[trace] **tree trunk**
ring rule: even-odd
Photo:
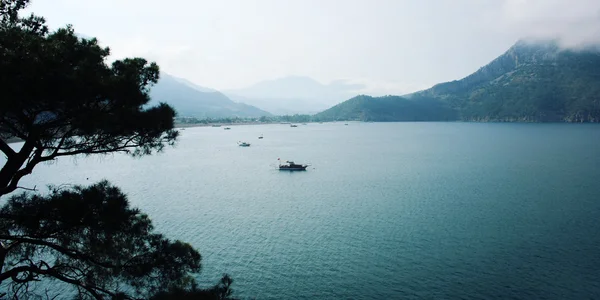
[[[28,139],[18,153],[12,157],[8,157],[7,161],[0,171],[0,197],[7,193],[3,192],[9,185],[13,179],[15,174],[20,170],[23,165],[27,160],[34,148],[34,143],[32,139]]]

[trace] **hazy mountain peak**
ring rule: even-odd
[[[524,41],[518,42],[500,56],[470,75],[462,79],[438,84],[429,89],[412,94],[408,97],[355,97],[314,116],[323,120],[366,120],[389,121],[442,120],[531,122],[600,122],[600,72],[600,52],[596,49],[570,49],[562,48],[554,41]]]
[[[319,111],[336,104],[357,94],[359,90],[363,89],[365,85],[357,84],[350,84],[342,80],[338,80],[328,84],[323,84],[312,78],[305,76],[292,75],[284,77],[262,81],[245,88],[229,90],[223,92],[233,99],[245,102],[262,108],[274,113],[282,114],[299,113],[311,113]]]
[[[176,77],[165,73],[161,73],[159,81],[150,89],[151,103],[164,102],[173,106],[180,117],[214,118],[239,116],[240,117],[257,117],[265,115],[269,115],[269,113],[252,106],[240,103],[236,103],[223,94],[213,89],[203,87],[195,84],[185,79]]]
[[[546,51],[551,51],[558,52],[563,51],[584,52],[588,52],[590,51],[595,52],[600,51],[600,42],[588,41],[581,41],[577,43],[570,41],[566,41],[560,38],[523,38],[516,42],[511,49],[534,49]]]
[[[163,72],[161,72],[160,76],[161,80],[163,78],[169,80],[173,80],[202,92],[217,92],[217,90],[201,86],[194,83],[184,78],[177,77],[167,73]]]

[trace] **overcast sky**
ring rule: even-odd
[[[110,47],[114,57],[141,56],[157,62],[163,71],[188,79],[200,85],[222,90],[247,86],[260,81],[292,75],[308,76],[324,84],[341,79],[367,86],[362,92],[375,95],[388,94],[402,94],[426,88],[436,83],[462,78],[501,54],[522,37],[548,38],[560,37],[566,46],[575,46],[600,40],[600,0],[213,0],[32,0],[30,11],[45,17],[52,28],[72,24],[77,32],[98,38],[102,44]]]

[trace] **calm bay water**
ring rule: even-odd
[[[50,165],[40,166],[21,183],[25,186],[68,183],[85,184],[107,179],[119,186],[129,195],[130,201],[151,216],[158,230],[173,238],[185,240],[199,249],[203,256],[202,283],[215,283],[225,271],[233,276],[236,296],[263,299],[507,299],[600,299],[600,126],[567,124],[391,123],[309,124],[292,129],[287,125],[235,126],[229,131],[213,127],[189,128],[183,131],[179,144],[160,155],[135,159],[120,155],[60,160]],[[306,172],[281,172],[276,169],[277,158],[312,164]],[[237,147],[236,142],[241,140],[253,143],[250,148]]]

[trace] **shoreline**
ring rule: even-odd
[[[216,127],[244,125],[264,125],[279,124],[283,125],[296,124],[301,124],[303,123],[284,122],[286,123],[276,122],[265,122],[261,123],[251,122],[242,122],[238,123],[213,123],[209,124],[201,123],[179,123],[174,125],[175,130],[176,129],[194,127],[213,127],[213,125],[220,125]],[[315,122],[303,122],[306,123],[317,123]]]
[[[204,123],[178,123],[174,124],[174,129],[181,129],[199,127],[213,127],[213,125],[219,125],[218,127],[227,126],[250,125],[263,125],[282,124],[280,125],[298,124],[307,123],[305,124],[318,123],[355,122],[364,122],[366,121],[358,121],[334,121],[312,122],[302,122],[298,123],[292,122],[264,122],[260,123],[256,122],[224,123],[212,123],[208,124]],[[500,121],[434,121],[414,121],[417,122],[421,122],[425,123],[430,122],[459,123],[510,123],[533,124],[596,124],[599,122],[524,122],[514,121],[512,122]],[[9,144],[23,142],[23,139],[13,137],[5,140],[6,143]],[[391,121],[389,122],[375,121],[365,122],[367,123],[402,123],[408,121]]]

